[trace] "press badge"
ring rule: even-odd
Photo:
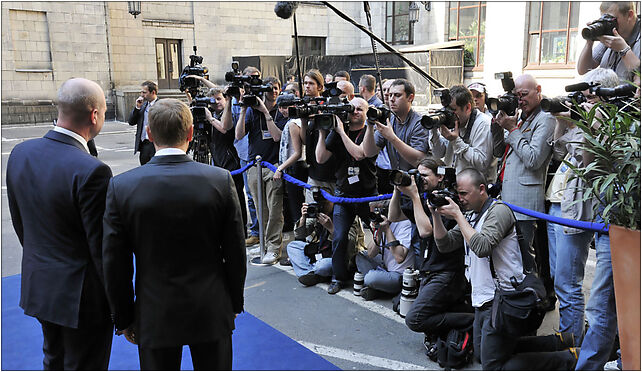
[[[348,167],[348,180],[349,184],[353,184],[359,182],[359,174],[360,170],[359,167]]]
[[[272,139],[272,135],[270,134],[269,130],[262,130],[263,137],[262,135],[263,140],[270,140]]]
[[[465,263],[464,261],[466,267],[470,267],[471,265],[471,256],[469,255],[465,255],[464,258]]]

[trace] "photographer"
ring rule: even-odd
[[[496,286],[508,291],[514,290],[513,282],[521,283],[524,278],[522,259],[515,229],[515,218],[511,209],[500,201],[495,201],[487,195],[485,179],[482,173],[474,169],[468,168],[457,174],[457,185],[460,203],[463,209],[472,212],[466,217],[452,199],[447,198],[449,204],[438,208],[428,207],[435,218],[433,230],[438,249],[443,253],[465,248],[466,275],[470,280],[472,288],[472,304],[475,309],[473,330],[475,355],[480,358],[483,370],[567,370],[574,369],[578,351],[568,339],[568,334],[528,337],[496,329],[491,323],[491,312]],[[445,229],[441,219],[442,215],[457,221],[457,226],[449,231]]]
[[[488,98],[488,95],[485,84],[480,82],[474,82],[476,83],[469,84],[467,88],[469,89],[473,97],[474,105],[480,112],[490,116],[492,119],[492,116],[488,110],[486,102]]]
[[[598,45],[594,47],[594,39],[587,40],[585,45],[580,54],[577,64],[577,71],[581,76],[598,66],[614,70],[621,80],[632,81],[639,81],[639,77],[632,72],[640,70],[640,20],[635,13],[635,2],[602,2],[600,6],[601,20],[606,16],[615,17],[616,27],[611,30],[607,30],[608,34],[601,33],[602,35],[597,37]],[[610,24],[604,26],[611,28]]]
[[[258,154],[265,161],[275,165],[278,161],[279,144],[283,128],[288,119],[279,113],[276,104],[276,99],[280,91],[280,81],[273,77],[268,77],[264,82],[271,86],[272,90],[265,94],[265,99],[256,98],[257,105],[249,108],[243,103],[245,99],[241,98],[241,112],[236,127],[236,139],[240,140],[248,133],[248,145],[249,158],[254,159]],[[263,196],[263,224],[265,228],[267,251],[263,258],[263,264],[274,264],[279,260],[282,240],[283,216],[282,206],[283,200],[283,187],[281,179],[274,179],[272,171],[266,167],[262,167],[262,174],[258,175],[258,167],[251,167],[248,171],[248,182],[253,196],[258,195],[258,177],[263,177]]]
[[[439,336],[444,336],[452,329],[464,330],[471,327],[473,320],[472,308],[466,302],[469,298],[467,291],[467,281],[464,275],[464,252],[463,247],[447,253],[443,253],[439,251],[433,238],[432,215],[428,209],[426,202],[421,196],[424,192],[431,193],[441,185],[444,176],[439,174],[439,167],[445,166],[442,161],[426,157],[419,163],[418,170],[421,180],[419,187],[412,179],[410,186],[396,186],[390,204],[390,216],[392,220],[397,220],[405,216],[412,222],[415,257],[415,267],[420,271],[420,285],[417,297],[405,319],[406,325],[413,331],[426,334],[425,344],[428,350]],[[457,225],[451,220],[441,221],[449,229]]]
[[[442,124],[440,128],[431,129],[431,141],[433,156],[437,158],[443,158],[445,163],[453,166],[459,172],[466,168],[474,168],[480,170],[485,174],[487,182],[493,182],[496,178],[496,166],[493,155],[493,141],[490,129],[491,121],[490,117],[480,112],[473,104],[473,98],[471,93],[465,86],[453,86],[450,90],[451,101],[449,107],[455,112],[455,124],[452,130]]]
[[[357,270],[364,275],[364,286],[359,293],[365,301],[370,301],[387,294],[396,295],[400,293],[402,288],[402,278],[404,270],[413,265],[414,257],[414,251],[410,250],[411,230],[410,221],[390,222],[385,215],[386,202],[372,202],[371,207],[380,222],[371,221],[371,227],[373,231],[373,240],[368,246],[367,251],[357,254],[356,259]],[[378,208],[384,208],[384,214],[379,213]]]
[[[412,109],[412,104],[416,88],[407,80],[403,79],[395,79],[389,89],[389,95],[390,109],[397,115],[388,119],[386,124],[376,123],[377,132],[372,136],[367,136],[364,140],[364,149],[367,157],[375,157],[385,147],[390,163],[390,169],[408,170],[416,167],[418,163],[429,151],[429,133],[421,124],[421,116]]]
[[[346,132],[342,122],[335,116],[335,127],[328,136],[325,130],[319,130],[320,134],[316,150],[316,159],[319,164],[324,164],[332,156],[336,156],[337,164],[335,175],[337,179],[335,195],[339,197],[367,197],[376,195],[375,157],[366,157],[362,144],[364,137],[372,136],[373,126],[365,126],[367,106],[367,102],[361,98],[354,98],[350,103],[354,108],[354,112],[349,115],[349,124]],[[348,232],[357,215],[367,222],[369,215],[369,209],[366,203],[334,204],[333,220],[335,227],[332,258],[333,270],[333,281],[328,290],[328,294],[335,294],[345,287],[345,282],[351,280],[346,263]]]
[[[311,204],[303,203],[301,210],[302,217],[297,223],[294,230],[295,240],[287,244],[287,253],[300,283],[306,286],[312,286],[322,282],[329,281],[332,275],[332,244],[334,232],[334,227],[331,215],[333,207],[331,202],[321,198]],[[354,257],[359,250],[357,225],[353,223],[348,234],[348,252],[347,259]],[[315,224],[306,224],[306,219],[315,219]]]

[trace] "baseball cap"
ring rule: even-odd
[[[475,83],[470,84],[468,87],[469,90],[474,90],[484,94],[485,91],[485,85],[482,83],[475,82]]]

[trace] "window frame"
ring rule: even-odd
[[[573,1],[568,1],[566,29],[551,29],[543,30],[543,8],[547,1],[528,2],[529,6],[527,16],[527,21],[526,28],[527,32],[526,41],[526,64],[524,69],[575,69],[577,61],[569,62],[569,55],[572,39],[570,35],[574,31],[579,33],[579,8],[578,11],[578,26],[574,28],[570,27],[571,23],[571,12]],[[566,31],[566,39],[565,62],[561,63],[542,63],[542,48],[543,34],[548,33],[563,32]],[[538,28],[534,31],[530,31],[531,27],[530,21],[532,8],[534,3],[539,3],[539,23]],[[539,35],[537,47],[537,62],[531,62],[529,59],[531,48],[531,35]]]
[[[448,14],[447,21],[446,37],[448,41],[453,41],[471,39],[476,39],[477,48],[475,58],[475,66],[463,66],[466,68],[472,68],[473,71],[482,71],[484,66],[482,60],[480,63],[480,48],[482,41],[485,42],[485,33],[480,36],[481,26],[481,11],[483,6],[487,9],[486,1],[479,1],[474,5],[461,6],[461,1],[450,1],[446,3]],[[474,36],[466,36],[460,37],[460,31],[459,27],[460,23],[460,15],[461,9],[472,9],[477,7],[477,17],[478,23],[476,33]],[[450,34],[450,23],[451,21],[450,16],[451,10],[456,10],[456,22],[455,20],[456,30],[454,38]],[[456,7],[451,7],[451,3],[456,3]]]
[[[385,4],[385,12],[384,29],[385,41],[393,45],[410,45],[414,44],[414,23],[410,21],[410,9],[407,13],[401,14],[395,14],[395,6],[403,2],[395,1],[386,1]],[[396,23],[395,18],[401,16],[408,16],[408,28],[409,26],[408,39],[406,40],[399,40],[395,41],[395,25]],[[391,37],[390,41],[388,38],[388,21],[389,17],[391,20],[392,29],[390,33]],[[392,14],[388,14],[388,3],[392,3]],[[408,10],[410,7],[410,3],[412,2],[408,2]]]

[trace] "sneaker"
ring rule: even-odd
[[[341,282],[337,281],[333,281],[330,285],[327,291],[328,294],[335,294],[339,292],[343,287],[343,285]]]
[[[282,258],[279,260],[279,264],[282,266],[292,266],[292,264],[289,258],[290,257],[284,257],[286,258]]]
[[[322,280],[322,276],[315,274],[313,271],[299,277],[298,281],[305,286],[313,286],[321,282]]]
[[[380,292],[374,289],[365,286],[360,290],[360,295],[363,299],[367,301],[371,301],[379,297],[380,296]]]
[[[248,255],[255,256],[261,255],[260,254],[260,247],[256,247],[248,250]]]
[[[257,236],[251,236],[247,238],[245,242],[247,247],[248,246],[255,245],[259,243],[259,237]]]
[[[556,332],[555,335],[559,338],[561,347],[561,349],[565,349],[575,347],[574,333],[570,332]]]
[[[269,265],[275,264],[278,260],[279,257],[278,257],[276,253],[272,252],[267,252],[264,256],[262,260],[262,263],[265,264],[271,264]]]
[[[616,360],[612,360],[614,361],[610,361],[605,364],[603,370],[607,371],[614,370],[612,371],[617,371],[621,370],[618,365],[618,361]]]

